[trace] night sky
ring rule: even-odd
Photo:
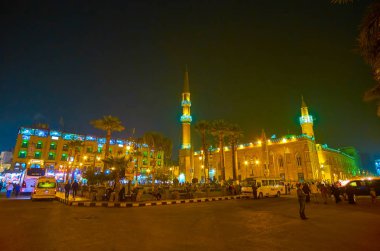
[[[372,156],[379,153],[380,131],[380,120],[376,115],[376,104],[361,101],[364,91],[374,85],[370,70],[356,51],[356,39],[360,22],[369,1],[359,1],[346,5],[332,5],[329,0],[307,1],[302,0],[252,1],[144,1],[132,1],[53,1],[31,1],[27,4],[18,4],[14,1],[4,1],[1,6],[0,73],[1,108],[0,113],[0,151],[13,148],[19,127],[40,122],[49,123],[51,128],[59,129],[59,119],[63,117],[65,130],[78,133],[104,135],[89,124],[91,120],[101,118],[104,114],[120,117],[127,130],[114,136],[129,137],[134,127],[138,137],[147,131],[159,131],[173,140],[175,157],[180,144],[181,130],[179,119],[181,112],[180,104],[184,70],[187,63],[189,70],[193,121],[221,119],[239,124],[244,131],[245,142],[257,140],[263,127],[268,135],[301,134],[298,121],[302,94],[315,120],[315,133],[317,142],[326,143],[331,147],[355,146],[360,153]],[[193,138],[199,148],[198,135],[193,131]]]

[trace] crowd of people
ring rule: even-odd
[[[324,204],[328,204],[329,198],[334,198],[335,203],[339,203],[342,201],[341,196],[347,195],[346,198],[349,204],[356,204],[355,192],[355,188],[350,186],[345,187],[344,191],[342,191],[340,182],[336,182],[330,185],[330,184],[319,182],[312,182],[310,183],[297,183],[297,195],[300,208],[299,212],[301,219],[307,219],[305,212],[305,204],[312,202],[316,203],[323,202]],[[372,204],[376,203],[376,191],[372,187],[370,193]]]
[[[6,197],[9,198],[13,195],[16,197],[18,197],[20,193],[21,187],[19,183],[17,182],[13,182],[3,183],[1,180],[0,182],[0,193],[4,188],[6,191]]]

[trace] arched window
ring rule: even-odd
[[[279,167],[283,167],[284,165],[284,161],[282,155],[279,155],[278,158],[278,163]]]
[[[297,166],[302,166],[302,161],[301,157],[299,153],[296,153],[296,160]]]

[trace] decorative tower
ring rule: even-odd
[[[180,181],[186,181],[191,182],[193,177],[192,158],[192,151],[190,131],[191,127],[192,117],[190,112],[191,102],[190,97],[189,82],[189,78],[187,66],[184,77],[184,83],[182,95],[182,100],[181,104],[182,108],[182,114],[180,118],[182,125],[182,141],[181,148],[179,153],[180,177]]]
[[[308,112],[308,108],[304,100],[302,95],[301,115],[299,119],[302,130],[302,134],[304,134],[310,137],[314,138],[313,123],[313,118]]]

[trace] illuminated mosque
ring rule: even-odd
[[[218,148],[210,148],[208,152],[208,166],[205,166],[205,153],[193,149],[190,132],[192,120],[190,109],[191,105],[189,81],[189,75],[186,69],[182,97],[182,114],[180,118],[182,125],[182,142],[179,152],[179,164],[180,180],[190,182],[195,178],[202,182],[207,178],[220,181],[225,177],[225,180],[246,180],[247,178],[268,177],[281,178],[287,182],[319,181],[332,182],[349,178],[360,174],[360,158],[355,148],[351,147],[346,147],[338,149],[329,148],[326,144],[317,143],[315,139],[313,125],[313,117],[309,114],[307,105],[302,97],[300,119],[301,131],[301,135],[289,135],[279,138],[267,138],[263,129],[261,137],[259,141],[239,144],[235,149],[235,155],[230,146],[226,145],[222,151]],[[224,171],[222,168],[220,154],[224,154]]]

